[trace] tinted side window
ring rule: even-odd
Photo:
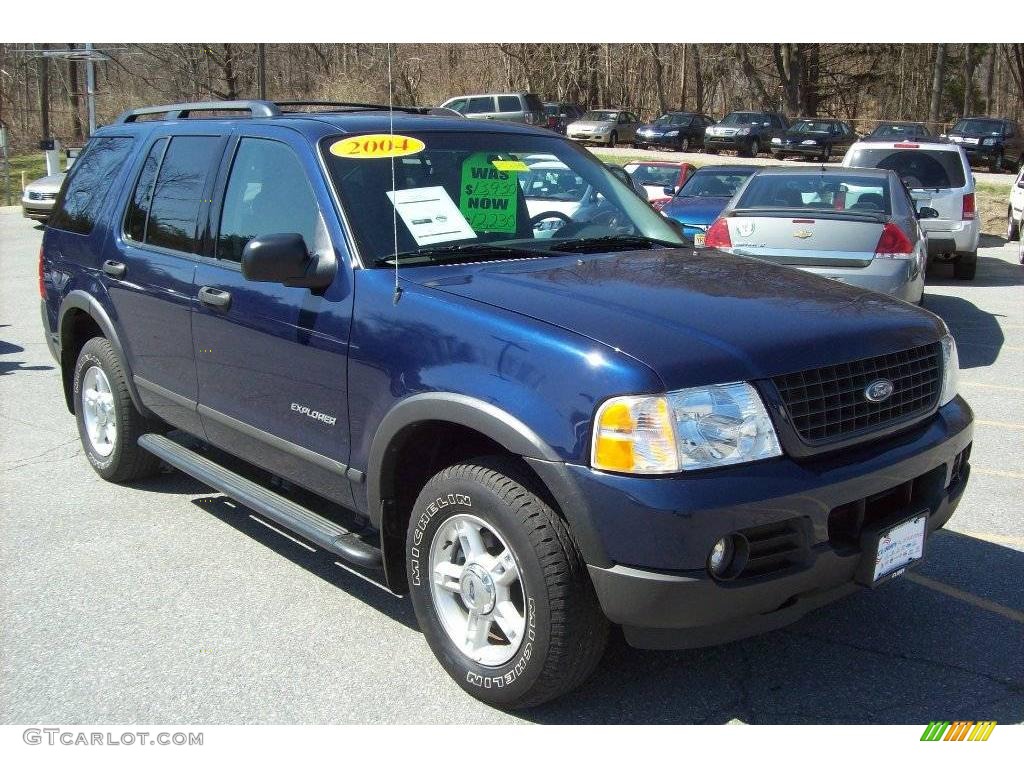
[[[521,110],[521,107],[519,97],[515,96],[498,96],[498,112],[517,112]]]
[[[153,144],[144,164],[130,202],[125,221],[125,235],[138,242],[144,242],[146,225],[150,207],[156,174],[168,142],[168,138],[161,138]]]
[[[52,227],[81,234],[89,234],[95,224],[100,207],[107,198],[111,187],[129,156],[134,139],[129,137],[101,137],[92,139],[83,155],[76,161],[48,223]]]
[[[190,253],[198,252],[197,226],[207,180],[214,171],[220,156],[221,139],[217,137],[195,136],[177,136],[172,139],[160,167],[151,201],[145,240],[147,244]]]
[[[470,114],[489,113],[495,111],[494,98],[489,96],[484,97],[476,97],[470,98],[464,110],[464,114]]]
[[[243,248],[254,237],[268,234],[295,233],[302,235],[310,252],[320,251],[326,244],[326,235],[316,200],[303,168],[293,151],[286,145],[276,141],[252,138],[242,138],[233,162],[225,196],[218,239],[218,257],[240,262]]]

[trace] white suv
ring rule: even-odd
[[[841,164],[848,167],[882,168],[894,171],[909,189],[917,208],[930,207],[939,212],[938,218],[921,219],[920,223],[928,238],[929,259],[952,264],[955,278],[969,280],[975,277],[980,226],[976,208],[975,181],[966,154],[960,146],[945,141],[921,138],[910,141],[861,141],[851,145]]]
[[[1021,167],[1011,188],[1010,198],[1007,211],[1007,241],[1014,241],[1022,238],[1022,229],[1024,229],[1024,162]]]

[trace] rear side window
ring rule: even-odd
[[[128,209],[125,222],[125,234],[131,239],[141,243],[145,241],[146,226],[157,172],[168,142],[168,138],[161,138],[154,143],[150,150],[141,172]]]
[[[469,99],[463,113],[468,114],[490,113],[495,111],[494,98],[489,96],[475,97]]]
[[[218,258],[240,262],[243,248],[253,237],[270,234],[293,233],[301,234],[310,252],[320,252],[326,245],[326,234],[315,197],[304,170],[297,157],[287,145],[273,140],[242,138],[234,159],[225,196],[218,240]]]
[[[145,243],[188,253],[198,253],[198,219],[202,206],[208,178],[213,173],[220,156],[221,139],[217,137],[197,136],[179,136],[172,138],[160,165],[150,203],[148,220],[145,226]]]
[[[129,157],[134,139],[130,137],[99,137],[91,140],[85,152],[76,161],[48,223],[52,227],[84,235],[91,232],[102,204],[108,198],[111,186]]]
[[[882,168],[894,171],[909,188],[916,189],[940,189],[959,188],[965,186],[966,182],[964,169],[959,152],[937,150],[915,149],[876,148],[874,149],[856,149],[852,152],[849,165],[855,167]]]
[[[516,112],[521,111],[521,106],[519,97],[515,96],[498,96],[498,112]]]

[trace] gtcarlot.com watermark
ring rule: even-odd
[[[203,732],[174,732],[162,731],[158,732],[138,731],[92,731],[50,727],[25,729],[22,735],[23,740],[27,745],[70,746],[203,746]]]

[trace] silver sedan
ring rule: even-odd
[[[705,246],[789,266],[916,303],[922,300],[927,256],[927,240],[918,220],[939,215],[929,207],[916,208],[907,189],[893,171],[878,169],[832,168],[767,168],[757,171],[739,190],[706,234]]]
[[[21,202],[24,217],[42,221],[46,221],[53,210],[57,196],[67,173],[58,173],[35,180],[25,187]]]

